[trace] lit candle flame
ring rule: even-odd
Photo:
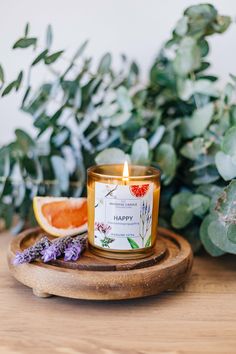
[[[127,160],[124,162],[123,173],[123,181],[128,181],[129,177],[129,168]]]

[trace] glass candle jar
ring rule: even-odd
[[[88,169],[87,183],[88,217],[88,240],[91,251],[101,256],[109,258],[126,259],[142,258],[148,256],[153,253],[153,249],[156,241],[157,233],[158,215],[160,191],[160,171],[151,167],[131,165],[129,168],[127,164],[121,165],[106,165],[94,166]]]

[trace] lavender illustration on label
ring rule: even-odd
[[[146,243],[149,239],[150,235],[148,235],[148,239],[147,236],[147,235],[151,227],[152,221],[151,208],[149,203],[144,201],[143,200],[140,212],[140,221],[141,219],[140,226],[140,236],[142,240],[142,246],[148,246],[145,244],[145,240],[146,240]],[[146,239],[147,238],[147,241]]]

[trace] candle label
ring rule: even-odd
[[[119,185],[96,182],[95,185],[95,219],[94,230],[95,237],[94,244],[100,247],[116,250],[125,250],[146,248],[151,246],[152,211],[153,207],[153,183],[132,185]]]

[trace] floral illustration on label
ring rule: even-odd
[[[116,250],[125,250],[151,247],[152,210],[153,206],[153,184],[121,185],[108,184],[97,182],[95,184],[95,214],[94,225],[95,239],[94,241],[97,246],[104,248],[108,248]]]
[[[108,236],[110,229],[111,231],[111,226],[107,225],[103,223],[95,222],[95,231],[97,231],[102,235],[102,239],[101,237],[100,240],[102,247],[106,247],[110,248],[110,243],[111,243],[115,240]],[[96,239],[96,236],[95,237]]]

